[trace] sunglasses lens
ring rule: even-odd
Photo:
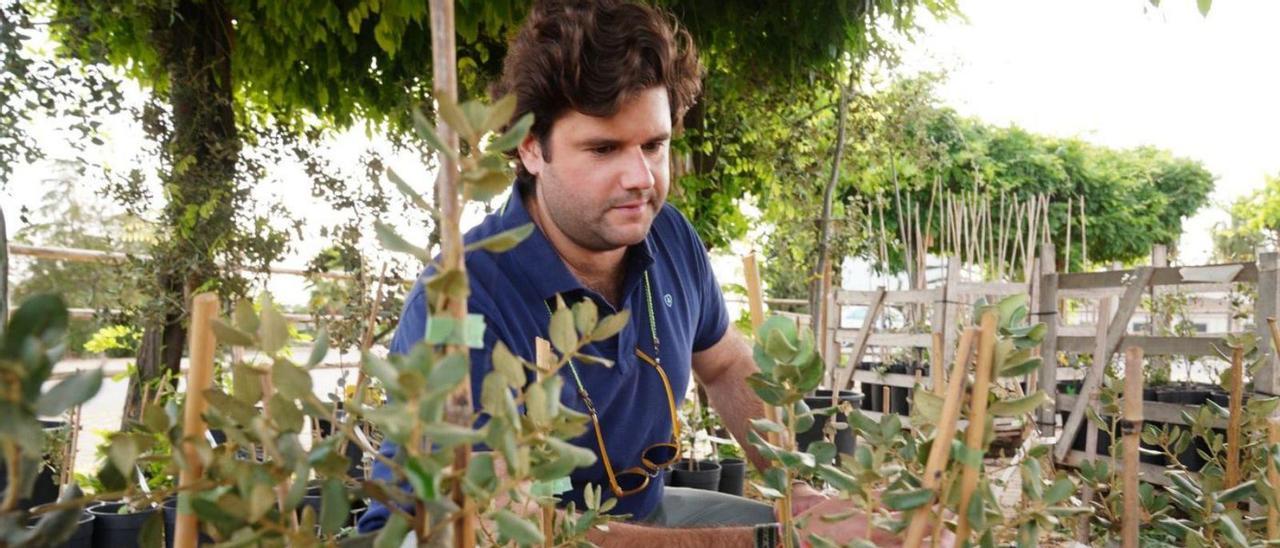
[[[619,486],[623,491],[629,493],[643,489],[647,484],[649,477],[647,474],[637,471],[628,470],[617,475],[616,479]]]
[[[659,468],[665,467],[671,465],[677,460],[678,456],[677,450],[674,444],[665,443],[653,445],[646,449],[643,458],[654,467]]]

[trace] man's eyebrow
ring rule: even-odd
[[[603,137],[597,138],[589,138],[576,142],[575,146],[586,149],[610,147],[617,147],[624,143],[622,140],[607,138]],[[671,136],[671,132],[663,132],[653,136],[645,141],[645,143],[670,140]]]

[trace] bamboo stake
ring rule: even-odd
[[[983,452],[983,441],[994,354],[998,313],[994,310],[988,310],[982,314],[975,378],[970,397],[970,410],[966,432],[966,446],[970,452]],[[981,463],[976,466],[966,463],[961,480],[960,513],[956,533],[956,542],[963,544],[969,539],[971,528],[968,518],[968,509],[978,484]]]
[[[1006,239],[1008,230],[1011,223],[1010,219],[1012,216],[1006,208],[1006,194],[1002,190],[1000,198],[999,233],[997,239],[998,248],[997,255],[997,273],[998,279],[1004,280],[1006,249]]]
[[[549,341],[538,336],[535,340],[535,357],[538,368],[537,377],[540,382],[544,375],[544,371],[551,371],[554,367],[556,361]],[[541,518],[541,527],[546,548],[553,548],[555,544],[554,530],[555,514],[555,504],[547,504],[542,507]]]
[[[942,395],[945,387],[944,382],[943,362],[944,344],[944,335],[941,331],[936,331],[932,334],[931,379],[933,390],[937,395]]]
[[[744,273],[747,287],[749,308],[754,332],[758,330],[765,320],[762,291],[760,277],[760,272],[754,251],[744,257]],[[777,408],[770,405],[764,405],[765,418],[776,423],[778,419]],[[775,445],[779,445],[779,438],[778,433],[768,432],[765,436],[768,442]]]
[[[429,0],[431,38],[433,61],[432,70],[434,94],[437,100],[454,102],[458,100],[457,85],[456,36],[453,0]],[[458,190],[459,178],[458,164],[445,154],[441,154],[437,183],[437,192],[441,214],[441,250],[443,271],[455,271],[465,276],[464,250],[460,227],[462,207]],[[449,485],[452,501],[461,509],[454,525],[454,544],[459,548],[470,548],[475,545],[476,526],[475,503],[466,499],[460,476]],[[470,379],[464,379],[455,392],[450,395],[444,412],[451,422],[470,428],[470,415],[473,411]],[[460,325],[464,322],[467,314],[467,302],[465,298],[447,298],[444,304],[449,316]],[[440,119],[436,133],[450,150],[458,148],[458,131]],[[471,457],[471,444],[461,444],[454,449],[453,469],[465,473]],[[422,540],[426,532],[425,506],[419,502],[416,506],[418,539]],[[465,352],[466,348],[451,344],[450,352]]]
[[[928,459],[922,485],[926,489],[938,489],[950,456],[950,451],[958,423],[960,407],[963,400],[964,382],[972,350],[972,342],[978,333],[978,329],[970,327],[961,335],[958,350],[949,381],[946,385],[942,410]],[[932,502],[916,509],[911,519],[907,532],[905,546],[910,547],[920,546],[933,506]],[[935,386],[942,387],[941,378],[935,378]]]
[[[1138,548],[1138,536],[1141,519],[1139,484],[1139,455],[1140,437],[1143,421],[1143,372],[1143,349],[1139,347],[1130,347],[1126,352],[1125,380],[1123,401],[1125,423],[1122,428],[1124,439],[1123,484],[1123,548]]]
[[[1230,412],[1227,433],[1227,454],[1226,481],[1224,488],[1229,489],[1235,487],[1240,483],[1241,423],[1243,419],[1242,405],[1244,368],[1243,363],[1243,349],[1238,347],[1233,349],[1231,372]]]
[[[1280,539],[1280,507],[1271,504],[1268,508],[1267,527],[1267,539]],[[1275,495],[1280,496],[1280,471],[1274,459],[1268,458],[1268,481]],[[1268,433],[1269,447],[1274,447],[1280,443],[1280,417],[1270,417],[1268,421]],[[1274,318],[1271,321],[1274,328]]]
[[[1087,221],[1085,196],[1081,194],[1080,199],[1079,213],[1080,215],[1080,227],[1082,243],[1081,242],[1082,260],[1082,267],[1084,272],[1088,272],[1088,256]]]
[[[1068,197],[1067,203],[1066,226],[1066,239],[1064,259],[1064,273],[1069,273],[1071,266],[1072,225],[1074,197]]]
[[[190,507],[191,488],[203,475],[203,466],[197,452],[196,443],[204,438],[207,427],[203,417],[207,404],[204,392],[212,386],[215,341],[212,329],[212,322],[219,312],[219,303],[217,295],[212,293],[202,293],[193,297],[189,338],[190,357],[186,385],[187,392],[183,412],[183,448],[186,466],[180,471],[178,513],[175,523],[174,548],[196,548],[199,526],[197,517]]]
[[[877,194],[876,204],[879,213],[880,233],[880,247],[881,263],[886,272],[888,271],[888,263],[889,259],[887,249],[887,243],[888,238],[885,223],[883,197]]]

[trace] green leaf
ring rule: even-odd
[[[502,341],[497,341],[493,350],[491,360],[495,369],[502,377],[511,388],[518,388],[523,387],[527,379],[524,367],[520,359],[515,356]]]
[[[509,122],[515,111],[518,105],[516,94],[512,93],[503,97],[491,105],[488,110],[487,115],[478,129],[482,132],[486,133],[498,131]]]
[[[773,330],[768,332],[767,338],[765,340],[765,350],[768,355],[777,361],[782,362],[790,362],[795,356],[798,351],[796,347],[781,330]]]
[[[261,345],[260,349],[267,354],[273,356],[286,346],[289,338],[288,325],[278,309],[271,300],[267,299],[262,308],[258,336]]]
[[[1052,485],[1045,491],[1041,499],[1045,505],[1051,506],[1068,499],[1075,491],[1075,484],[1068,477],[1060,477],[1054,481]]]
[[[1032,412],[1049,401],[1047,395],[1042,391],[1038,391],[1030,395],[1017,399],[997,401],[990,406],[990,413],[995,416],[1002,417],[1017,417],[1025,415]]]
[[[918,489],[901,491],[888,491],[883,494],[882,500],[886,507],[895,511],[903,511],[915,509],[932,501],[935,494],[932,489],[922,488]]]
[[[462,354],[450,354],[433,368],[426,380],[427,386],[434,391],[451,392],[463,379],[467,378],[470,373],[466,357]]]
[[[913,412],[917,415],[924,418],[929,424],[937,424],[940,419],[942,409],[944,401],[941,397],[931,391],[922,389],[918,384],[913,394],[914,406]]]
[[[245,333],[256,333],[259,326],[259,317],[253,303],[248,299],[242,298],[237,300],[233,314],[233,319],[235,327],[239,330]]]
[[[551,341],[555,349],[565,354],[575,352],[579,342],[577,333],[575,329],[573,314],[558,297],[557,301],[559,306],[552,315],[549,329]]]
[[[468,427],[442,422],[425,424],[421,426],[423,435],[434,443],[440,445],[443,449],[448,449],[458,445],[477,443],[484,439],[487,432],[483,430],[474,430]]]
[[[1210,12],[1212,4],[1212,0],[1197,0],[1197,6],[1200,13],[1203,17],[1207,17],[1208,13]]]
[[[125,479],[133,476],[133,469],[142,450],[136,437],[129,434],[112,435],[108,451],[108,455],[112,463]]]
[[[439,498],[439,477],[433,472],[424,467],[418,459],[414,458],[408,458],[406,462],[407,477],[418,499],[424,501],[431,501]]]
[[[254,343],[252,336],[228,324],[220,319],[214,319],[212,323],[212,329],[218,341],[228,345],[242,347],[252,347]]]
[[[590,338],[592,342],[597,342],[606,340],[614,336],[624,328],[629,321],[630,310],[622,310],[614,314],[606,317],[598,323]]]
[[[377,535],[374,542],[374,548],[400,548],[407,543],[410,545],[417,545],[409,536],[410,532],[410,524],[401,514],[393,512],[382,529]]]
[[[386,172],[388,178],[399,191],[413,204],[421,211],[428,212],[435,210],[423,199],[422,195],[417,192],[392,169],[388,168]]]
[[[844,493],[849,493],[856,492],[859,488],[857,479],[845,472],[841,469],[829,464],[820,464],[817,468],[818,475],[825,481],[833,487]]]
[[[74,407],[82,404],[97,394],[101,386],[103,375],[101,369],[94,369],[75,373],[64,379],[39,397],[36,403],[36,412],[41,416],[57,416]]]
[[[584,298],[572,307],[576,329],[580,334],[588,335],[593,332],[599,320],[598,313],[598,308],[595,302],[590,298]]]
[[[447,146],[434,129],[434,123],[430,120],[418,109],[414,109],[413,114],[413,119],[415,128],[420,138],[432,149],[455,162],[457,161],[457,152],[452,148]]]
[[[454,130],[460,137],[471,143],[475,143],[476,130],[471,125],[460,106],[447,98],[441,97],[437,97],[438,114],[450,128]]]
[[[505,132],[499,137],[491,141],[486,149],[487,151],[500,152],[505,152],[516,148],[525,138],[534,121],[532,113],[527,113],[517,121]]]
[[[1215,516],[1216,518],[1216,528],[1230,541],[1232,546],[1239,548],[1248,548],[1249,542],[1242,528],[1233,515],[1229,514],[1219,514]]]
[[[269,409],[271,413],[271,417],[281,432],[294,433],[301,432],[304,420],[304,418],[301,412],[293,401],[278,393],[272,396],[267,403]]]
[[[785,497],[785,494],[773,488],[753,482],[751,484],[759,493],[763,497],[767,499],[780,499]]]
[[[1240,484],[1230,489],[1224,490],[1217,494],[1217,501],[1223,504],[1230,504],[1242,501],[1253,495],[1257,490],[1256,480],[1251,480]]]
[[[204,391],[207,403],[211,408],[239,425],[248,425],[258,414],[257,410],[251,405],[231,397],[217,388],[211,388]]]
[[[375,232],[379,241],[386,250],[394,252],[411,254],[424,263],[431,263],[431,257],[429,252],[425,249],[414,245],[410,243],[401,236],[389,225],[380,221],[374,223]]]
[[[1042,364],[1042,358],[1038,357],[1034,357],[1019,363],[1007,364],[998,371],[998,376],[1007,378],[1010,377],[1017,377],[1025,375],[1040,368]]]
[[[254,404],[262,399],[262,380],[261,373],[249,365],[242,363],[232,364],[232,396],[245,403]]]
[[[346,489],[341,480],[334,478],[330,478],[324,482],[322,490],[322,501],[320,519],[321,532],[326,535],[336,534],[344,525],[350,516],[350,502],[348,498]]]
[[[469,252],[479,249],[494,253],[500,253],[505,252],[515,247],[531,235],[535,228],[534,223],[527,223],[518,227],[512,229],[506,230],[494,235],[467,245],[465,251]]]
[[[765,419],[750,419],[750,423],[755,430],[760,432],[773,433],[782,432],[784,431],[784,427],[776,422]]]
[[[137,546],[160,546],[164,544],[163,537],[165,524],[163,512],[156,511],[151,513],[144,522],[138,536],[137,542]]]
[[[493,519],[497,523],[500,534],[505,537],[523,545],[532,545],[542,543],[544,539],[538,526],[505,509],[500,509],[493,515]]]
[[[310,396],[313,392],[312,380],[308,372],[285,360],[276,360],[272,367],[272,383],[279,394],[288,399],[301,399]]]
[[[311,352],[306,363],[306,368],[312,368],[321,363],[327,355],[330,341],[327,329],[321,329],[316,335]]]

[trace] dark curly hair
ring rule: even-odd
[[[514,93],[518,99],[513,121],[530,112],[535,116],[530,133],[539,140],[544,158],[549,159],[548,142],[552,125],[562,114],[571,109],[593,116],[611,116],[617,112],[621,103],[637,92],[656,86],[663,86],[668,92],[673,127],[678,127],[679,121],[696,100],[701,90],[701,68],[695,47],[687,31],[679,27],[673,16],[655,7],[621,0],[544,0],[536,4],[511,44],[505,59],[501,78],[490,91],[495,98]],[[517,183],[528,188],[534,181],[517,156]]]

